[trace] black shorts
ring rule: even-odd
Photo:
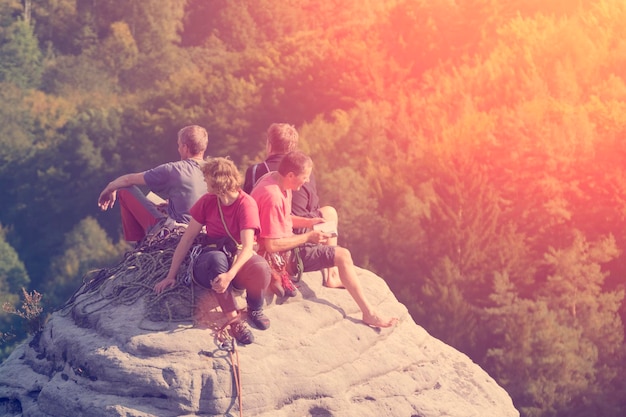
[[[331,246],[307,243],[298,247],[299,255],[302,261],[304,268],[304,272],[317,271],[326,268],[334,267],[335,250],[335,246]],[[292,271],[295,271],[294,261],[292,258]]]

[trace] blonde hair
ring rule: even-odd
[[[216,157],[212,158],[207,158],[201,168],[211,192],[222,196],[228,192],[239,191],[241,184],[241,177],[240,173],[232,160],[227,157]]]
[[[208,146],[208,135],[207,131],[203,127],[196,125],[192,125],[181,128],[178,133],[178,138],[182,141],[180,142],[188,147],[189,151],[192,155],[204,154]]]
[[[270,125],[266,134],[267,142],[270,144],[272,153],[276,153],[285,154],[294,150],[297,148],[299,137],[298,133],[294,126],[284,123],[274,123]]]

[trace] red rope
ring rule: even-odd
[[[215,328],[216,332],[216,338],[218,341],[218,347],[223,350],[228,350],[230,358],[237,393],[240,417],[243,417],[242,393],[241,384],[240,364],[238,352],[236,348],[236,342],[228,332],[226,329],[233,323],[238,322],[241,318],[241,314],[238,313],[235,317],[229,320],[219,328]]]

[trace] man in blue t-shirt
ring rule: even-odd
[[[150,229],[161,220],[184,224],[190,221],[189,209],[207,190],[203,175],[200,168],[208,143],[208,135],[205,129],[196,125],[189,125],[180,130],[177,135],[178,151],[181,157],[180,161],[165,163],[147,171],[122,175],[109,183],[99,195],[98,204],[103,211],[112,207],[119,198],[124,235],[126,240],[138,242],[144,238]],[[162,205],[152,201],[139,189],[139,185],[145,185],[154,193],[165,200]]]

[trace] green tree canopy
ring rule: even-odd
[[[46,304],[51,307],[56,308],[60,307],[82,284],[82,278],[88,271],[109,266],[119,261],[122,254],[129,249],[125,241],[116,245],[112,241],[94,218],[88,217],[78,223],[65,237],[62,253],[52,259],[45,286],[45,293],[48,297]]]
[[[5,230],[0,226],[0,307],[7,305],[14,308],[19,304],[21,289],[29,286],[30,280],[25,267],[14,248],[5,240]],[[19,326],[18,319],[3,309],[0,309],[0,360],[7,356],[16,344],[22,341],[26,335]]]
[[[34,35],[31,27],[26,21],[18,20],[6,27],[0,27],[0,33],[3,37],[0,41],[0,55],[2,58],[0,61],[0,82],[6,82],[14,84],[23,89],[34,88],[38,87],[41,81],[41,76],[43,71],[42,60],[42,54],[39,48],[37,39]]]

